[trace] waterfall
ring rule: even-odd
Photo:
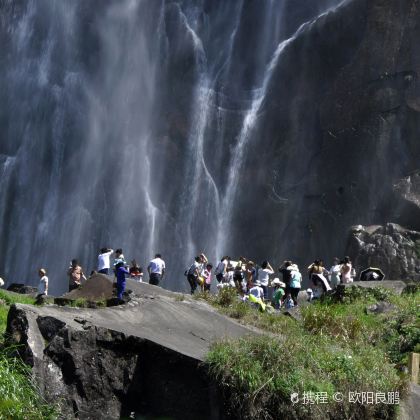
[[[239,194],[238,187],[238,183],[244,164],[244,156],[247,150],[247,143],[253,138],[262,104],[265,99],[273,71],[275,71],[277,65],[285,48],[303,32],[311,28],[312,24],[318,19],[326,15],[330,10],[319,15],[316,19],[302,24],[293,35],[289,38],[280,42],[275,51],[265,71],[261,88],[255,91],[250,109],[245,113],[241,129],[233,152],[231,161],[229,165],[229,171],[225,194],[223,198],[218,218],[217,239],[216,255],[220,256],[226,254],[227,242],[227,234],[229,231],[229,226],[232,222],[232,213],[236,195]]]
[[[319,17],[339,4],[338,0],[318,0],[293,6],[286,0],[263,0],[257,3],[244,0],[220,1],[121,0],[101,3],[78,0],[67,2],[56,0],[2,0],[0,4],[0,36],[5,47],[0,62],[0,88],[3,98],[0,108],[0,254],[0,275],[9,281],[36,284],[38,267],[45,266],[50,274],[52,294],[62,293],[66,287],[66,270],[71,258],[79,258],[86,271],[94,270],[99,247],[123,247],[125,256],[137,259],[144,267],[155,252],[163,253],[169,272],[163,286],[176,290],[185,290],[183,271],[197,252],[205,251],[214,263],[224,253],[241,253],[241,245],[232,228],[235,224],[235,203],[250,145],[258,141],[259,122],[273,75],[281,62],[284,51]]]

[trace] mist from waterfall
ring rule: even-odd
[[[0,33],[5,46],[0,63],[0,88],[4,98],[0,107],[0,254],[0,275],[15,282],[36,283],[37,268],[45,266],[50,274],[52,294],[65,291],[67,281],[65,273],[71,258],[78,258],[87,271],[95,269],[98,250],[101,246],[122,247],[127,258],[135,258],[144,267],[156,251],[162,253],[168,265],[168,275],[163,285],[175,291],[186,288],[182,274],[196,253],[205,252],[214,263],[224,253],[237,256],[243,248],[235,240],[231,227],[235,224],[233,208],[238,194],[253,194],[242,190],[239,182],[246,168],[250,144],[258,142],[259,121],[273,74],[282,59],[283,51],[321,15],[339,4],[338,0],[291,3],[287,0],[241,1],[211,1],[127,0],[103,2],[40,0],[9,1],[0,2]],[[245,39],[248,31],[252,32],[248,45]]]

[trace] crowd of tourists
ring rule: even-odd
[[[252,302],[264,309],[267,302],[271,301],[275,309],[290,308],[298,305],[298,296],[302,289],[302,274],[297,264],[289,260],[284,261],[282,265],[276,271],[268,261],[264,261],[259,265],[244,257],[240,257],[236,260],[228,256],[223,256],[214,269],[205,254],[197,255],[191,265],[185,272],[191,295],[198,290],[203,292],[210,291],[213,283],[217,291],[224,288],[234,288],[243,300]],[[352,282],[356,274],[349,257],[345,257],[341,260],[335,258],[330,269],[326,269],[322,260],[316,260],[306,268],[310,287],[305,290],[307,300],[316,299],[335,288],[339,284]],[[98,256],[97,269],[91,272],[90,276],[96,273],[112,275],[116,278],[117,299],[122,299],[126,284],[126,278],[130,278],[138,282],[143,282],[144,276],[143,268],[134,259],[128,264],[121,249],[101,248]],[[156,254],[147,266],[148,280],[151,285],[159,285],[165,274],[165,263],[160,254]],[[77,259],[73,259],[67,271],[69,282],[69,292],[81,286],[88,279]],[[48,295],[48,279],[46,269],[40,268],[39,275],[38,297]]]
[[[92,271],[91,275],[98,273],[108,275],[114,275],[116,278],[117,294],[117,298],[121,300],[126,286],[126,278],[128,277],[138,282],[143,282],[143,268],[139,265],[135,259],[131,260],[130,266],[125,259],[122,248],[114,250],[109,248],[102,248],[98,256],[97,271]],[[153,285],[159,285],[165,273],[165,263],[160,254],[156,254],[154,258],[150,262],[147,267],[147,271],[149,276],[149,283]],[[69,282],[69,291],[79,287],[86,278],[80,265],[77,260],[73,260],[68,270]],[[114,254],[114,260],[111,265],[111,258]]]
[[[237,261],[228,256],[223,256],[213,272],[213,266],[208,261],[207,257],[202,253],[195,258],[192,265],[185,271],[191,294],[195,293],[197,289],[203,291],[210,290],[213,274],[216,280],[216,286],[219,290],[227,287],[235,288],[244,301],[249,301],[258,305],[264,310],[266,302],[271,300],[275,309],[290,308],[298,305],[298,295],[302,288],[302,274],[297,264],[287,259],[276,272],[268,261],[264,261],[259,265],[244,257],[239,257]],[[349,257],[344,257],[341,261],[336,257],[330,269],[326,269],[322,260],[316,260],[306,268],[310,287],[306,289],[306,296],[309,301],[319,298],[333,289],[340,283],[344,284],[353,282],[356,274]]]
[[[97,270],[93,270],[90,274],[90,276],[97,273],[115,276],[116,280],[117,294],[117,298],[121,300],[126,286],[126,278],[130,278],[138,282],[143,282],[143,269],[134,258],[129,265],[125,259],[122,249],[101,248],[98,257],[97,266]],[[159,285],[165,273],[165,263],[160,254],[156,254],[147,266],[147,270],[149,277],[149,283],[155,285]],[[73,259],[70,264],[67,273],[69,279],[68,290],[71,291],[80,287],[87,279],[82,267],[77,259]],[[38,270],[39,278],[37,298],[40,299],[48,295],[48,279],[46,269],[42,268]],[[115,259],[111,262],[113,255]]]

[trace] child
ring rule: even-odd
[[[281,308],[282,300],[284,296],[285,292],[284,289],[287,285],[285,283],[280,281],[279,278],[275,278],[272,282],[272,286],[274,287],[274,291],[273,298],[274,308],[278,310]]]
[[[203,271],[204,283],[204,291],[210,291],[211,283],[211,274],[213,266],[211,264],[207,264],[205,270]]]
[[[287,310],[293,308],[295,305],[290,293],[288,293],[285,300],[285,307]]]
[[[128,270],[125,267],[123,262],[120,262],[116,264],[115,268],[117,280],[117,297],[121,302],[123,294],[125,290],[126,281],[125,276],[130,274]]]
[[[137,260],[132,260],[131,264],[132,264],[129,270],[131,278],[138,282],[143,282],[143,271],[141,267],[139,267],[136,261]]]

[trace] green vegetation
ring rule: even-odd
[[[4,304],[0,304],[0,336],[3,336],[6,328],[7,318],[8,313],[10,305],[17,303],[34,304],[36,299],[30,296],[11,293],[5,291],[0,289],[0,302],[4,302]],[[0,348],[2,345],[2,341],[0,337]]]
[[[351,342],[355,345],[363,345],[367,343],[383,350],[392,362],[398,364],[406,364],[408,353],[420,350],[420,292],[416,292],[399,296],[386,289],[379,288],[371,289],[353,287],[347,290],[341,304],[329,299],[316,305],[311,305],[303,310],[304,327],[308,331],[315,334],[328,335],[338,340]],[[379,301],[390,303],[390,311],[382,314],[372,314],[367,311],[368,306],[374,304]]]
[[[386,289],[370,289],[352,288],[347,290],[339,303],[330,298],[301,309],[302,323],[278,313],[262,313],[237,299],[235,291],[224,288],[218,296],[201,295],[197,298],[203,298],[224,313],[246,324],[255,326],[275,334],[218,342],[213,345],[207,359],[212,376],[221,384],[234,413],[241,413],[242,418],[309,418],[313,419],[330,418],[394,418],[397,406],[392,404],[355,404],[349,401],[349,392],[388,393],[398,391],[401,399],[407,390],[407,377],[398,370],[399,365],[405,363],[409,351],[419,351],[420,335],[420,292],[398,296]],[[303,392],[326,393],[328,404],[302,404]],[[378,314],[370,313],[366,308],[379,301],[389,302],[389,311]],[[342,402],[334,402],[332,396],[339,391],[345,396]],[[290,397],[294,393],[299,393],[300,402],[292,405]]]
[[[175,296],[175,301],[184,301],[185,299],[185,295],[183,294],[177,294],[176,298]]]
[[[10,305],[14,303],[30,304],[34,304],[36,299],[28,295],[13,293],[5,291],[0,289],[0,299],[4,301],[7,305]]]
[[[56,406],[50,405],[43,401],[34,382],[31,378],[31,374],[30,370],[20,359],[13,356],[16,352],[11,349],[5,349],[3,339],[6,327],[8,310],[11,304],[15,303],[34,304],[35,300],[31,296],[9,293],[0,289],[0,298],[3,303],[0,304],[0,413],[0,420],[5,419],[28,419],[33,420],[54,419],[58,417],[58,410]]]
[[[89,303],[87,299],[83,298],[77,298],[77,299],[69,301],[68,306],[73,307],[79,307],[84,308],[88,307]]]
[[[40,397],[35,384],[30,379],[30,369],[18,359],[8,355],[4,351],[0,356],[0,419],[52,419],[57,418],[57,412],[56,407],[46,404]]]

